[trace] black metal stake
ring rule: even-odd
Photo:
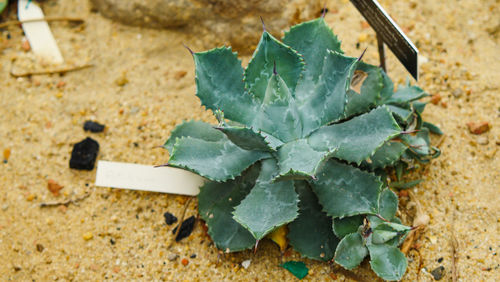
[[[387,74],[386,67],[385,56],[384,43],[380,35],[377,34],[377,39],[378,49],[380,62],[380,66]]]

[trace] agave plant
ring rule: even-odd
[[[278,228],[287,224],[289,244],[305,257],[325,261],[333,260],[347,269],[355,268],[366,256],[370,257],[371,268],[385,280],[399,280],[407,268],[406,257],[397,247],[411,228],[403,225],[396,216],[398,197],[388,188],[386,168],[396,167],[398,172],[411,168],[415,160],[425,162],[438,155],[438,151],[430,146],[429,130],[438,131],[435,126],[422,122],[420,115],[426,105],[416,101],[428,95],[421,89],[410,85],[401,86],[394,92],[393,84],[381,68],[361,62],[361,58],[344,56],[340,43],[322,17],[293,27],[286,33],[281,42],[264,30],[256,51],[245,70],[231,48],[223,47],[192,54],[195,60],[197,95],[204,106],[214,112],[219,124],[213,125],[199,121],[187,121],[177,126],[164,146],[170,153],[169,166],[186,169],[202,176],[209,180],[201,189],[199,196],[199,213],[208,226],[208,232],[218,248],[227,252],[236,252],[254,247],[259,241]]]

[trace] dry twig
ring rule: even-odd
[[[457,247],[458,243],[456,238],[455,235],[454,228],[455,218],[455,214],[454,210],[452,216],[451,233],[450,242],[452,253],[452,263],[451,267],[452,277],[452,281],[454,282],[458,281],[458,273],[456,264],[458,259],[457,254]]]
[[[26,77],[36,75],[57,74],[61,74],[69,72],[71,72],[88,68],[95,66],[92,64],[86,64],[80,66],[70,67],[54,70],[48,70],[38,71],[28,72],[17,74],[13,72],[11,67],[10,74],[11,76],[16,78],[21,77]]]
[[[171,248],[171,247],[174,243],[179,233],[182,226],[187,209],[192,199],[192,197],[189,197],[189,198],[186,202],[184,206],[184,209],[180,218],[179,224],[176,231],[174,235],[170,241],[170,242],[167,248]]]
[[[411,199],[415,202],[416,208],[416,214],[413,221],[413,225],[414,229],[411,230],[403,244],[400,250],[406,255],[412,246],[414,241],[418,236],[421,230],[425,228],[429,221],[429,217],[423,210],[422,206],[413,193],[413,192],[409,191],[409,195]]]
[[[16,20],[10,21],[6,21],[2,23],[0,23],[0,28],[4,28],[11,25],[17,25],[25,23],[36,22],[44,21],[48,22],[61,21],[65,21],[79,23],[83,23],[84,19],[83,18],[63,17],[47,17],[43,18],[37,19],[32,19],[20,21]]]
[[[92,194],[93,190],[93,188],[90,192],[86,192],[85,194],[78,198],[74,198],[74,199],[71,198],[67,200],[58,202],[44,202],[39,204],[40,208],[49,207],[51,207],[63,205],[68,206],[69,204],[73,204],[77,206],[79,205],[79,202],[87,198]]]

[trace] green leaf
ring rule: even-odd
[[[279,179],[286,179],[291,177],[309,179],[315,176],[319,167],[329,154],[326,152],[318,152],[311,148],[305,139],[301,139],[284,144],[278,149],[279,173]]]
[[[307,136],[311,132],[322,126],[338,120],[343,117],[345,105],[347,100],[346,93],[350,86],[350,81],[359,61],[358,58],[348,57],[336,52],[328,51],[323,67],[322,73],[317,82],[307,95],[308,98],[298,102],[299,112],[300,112],[303,125],[303,136]]]
[[[322,212],[322,208],[319,204],[316,196],[312,191],[307,182],[301,181],[296,181],[295,185],[299,198],[299,216],[292,222],[288,225],[289,231],[288,236],[290,243],[296,251],[300,252],[304,256],[313,259],[327,261],[332,258],[339,241],[333,233],[331,227],[332,223],[332,219]]]
[[[254,246],[256,242],[255,238],[251,234],[251,233],[233,219],[232,214],[233,210],[250,191],[254,185],[259,173],[260,165],[255,165],[251,167],[241,176],[223,183],[213,182],[206,183],[200,190],[198,197],[199,202],[198,205],[199,213],[208,226],[208,232],[217,247],[222,250],[229,252],[238,251],[250,248]]]
[[[361,84],[360,93],[355,92],[352,89],[347,92],[347,103],[345,107],[345,116],[349,117],[353,115],[369,111],[372,108],[376,106],[377,102],[381,99],[380,94],[384,86],[383,81],[382,70],[378,67],[360,62],[355,72],[355,78],[357,73],[365,74],[367,76]]]
[[[168,164],[169,166],[181,168],[188,170],[214,181],[224,181],[229,179],[233,179],[240,174],[244,170],[257,161],[270,156],[267,152],[249,151],[242,149],[231,142],[225,137],[220,140],[215,142],[202,140],[191,137],[183,137],[178,139],[173,148]]]
[[[259,133],[255,132],[253,129],[245,127],[220,127],[216,129],[224,133],[232,143],[243,149],[247,150],[268,151],[268,152],[275,151],[276,148],[271,146],[267,141],[265,137]]]
[[[400,280],[406,271],[407,265],[407,260],[404,254],[396,247],[383,244],[373,244],[368,246],[371,260],[370,261],[371,267],[378,276],[385,280],[391,281],[395,281]]]
[[[415,154],[421,156],[427,156],[431,155],[430,140],[429,135],[429,131],[426,127],[421,129],[415,134],[417,135],[406,134],[402,135],[401,138],[403,140],[410,146],[410,151]]]
[[[347,269],[350,270],[358,266],[368,254],[368,250],[364,245],[362,237],[359,233],[353,233],[344,237],[340,242],[336,250],[335,255],[335,262]]]
[[[302,279],[307,276],[308,272],[308,268],[306,266],[304,262],[298,261],[289,261],[279,265],[282,267],[287,270],[299,279]]]
[[[214,111],[218,109],[222,109],[226,118],[247,125],[251,125],[258,108],[258,105],[252,96],[245,92],[245,86],[243,80],[243,69],[241,66],[241,61],[237,59],[236,53],[232,53],[231,48],[223,47],[193,54],[196,70],[196,77],[197,95],[205,107]]]
[[[395,104],[405,104],[409,102],[414,101],[430,95],[426,93],[426,92],[417,86],[406,86],[400,85],[397,91],[393,94],[391,98],[386,101],[386,103]]]
[[[428,103],[415,101],[412,104],[412,105],[416,112],[422,114],[427,104]]]
[[[298,216],[298,196],[294,189],[294,185],[293,181],[270,182],[277,170],[277,165],[275,159],[267,159],[262,162],[262,168],[258,179],[255,185],[249,194],[236,208],[233,214],[234,219],[250,231],[257,240],[261,239],[276,228],[292,221]]]
[[[303,60],[297,52],[280,42],[266,31],[264,31],[256,50],[245,71],[245,78],[246,86],[250,93],[259,101],[263,101],[268,83],[273,74],[274,64],[276,64],[276,69],[283,79],[288,88],[293,92],[296,86],[303,68]]]
[[[333,217],[342,217],[363,214],[376,214],[378,211],[378,201],[382,182],[374,175],[360,170],[352,166],[346,165],[330,158],[320,170],[317,175],[317,180],[312,182],[312,187],[327,214]]]
[[[386,101],[390,99],[394,93],[394,86],[392,81],[384,71],[381,72],[383,78],[382,81],[383,83],[383,87],[380,94],[381,98],[378,102],[379,105],[382,105],[386,103]]]
[[[437,126],[431,123],[423,121],[423,127],[427,128],[430,132],[438,135],[442,135],[444,134],[441,129]]]
[[[394,238],[402,235],[408,232],[411,228],[407,226],[400,224],[389,222],[383,222],[378,225],[373,229],[372,238],[372,242],[375,244],[380,244],[385,243]]]
[[[418,180],[408,181],[391,182],[389,187],[400,190],[408,189],[414,187],[424,181],[423,179],[416,179]]]
[[[380,148],[376,150],[375,154],[370,157],[371,162],[363,161],[363,166],[367,167],[371,170],[374,170],[378,168],[384,168],[392,165],[401,158],[401,156],[405,151],[408,147],[401,142],[391,141],[390,140],[386,142]]]
[[[398,198],[396,194],[391,190],[387,188],[382,191],[380,195],[379,202],[378,214],[384,218],[385,219],[390,221],[395,217],[398,207]]]
[[[172,154],[172,150],[178,138],[187,137],[191,137],[202,140],[215,142],[224,139],[224,135],[213,128],[213,126],[207,123],[199,121],[187,121],[177,126],[171,133],[170,137],[164,145],[163,147],[168,150],[170,154]]]
[[[281,140],[287,142],[299,138],[302,133],[302,127],[301,122],[297,108],[288,88],[285,83],[278,74],[273,74],[268,84],[265,97],[259,113],[254,120],[254,126],[255,128],[271,134]]]
[[[412,115],[413,114],[411,110],[397,106],[391,105],[387,105],[388,109],[393,113],[395,114],[398,119],[399,120],[405,124],[409,122]]]
[[[401,130],[392,115],[386,107],[379,107],[370,112],[353,118],[345,122],[323,127],[312,134],[308,139],[312,148],[317,151],[332,151],[333,149],[338,148],[334,153],[333,156],[347,161],[359,164],[364,160],[374,154],[376,150],[384,144],[384,142],[399,134]]]
[[[357,232],[359,227],[363,224],[363,216],[361,215],[355,215],[357,216],[353,216],[341,218],[335,218],[333,221],[333,231],[338,238],[342,238],[349,234]]]

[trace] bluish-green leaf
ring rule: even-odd
[[[361,214],[377,214],[378,210],[378,201],[382,182],[374,175],[360,170],[352,166],[343,164],[331,158],[320,170],[317,175],[317,180],[311,182],[313,190],[318,197],[320,202],[327,214],[333,217],[340,217],[351,216]]]
[[[3,12],[3,11],[6,7],[8,3],[8,0],[0,0],[0,13]]]
[[[361,215],[355,215],[357,216],[353,216],[341,218],[335,218],[333,221],[333,231],[338,238],[342,238],[349,234],[357,232],[359,227],[363,224],[363,216]]]
[[[273,74],[274,65],[276,64],[276,69],[292,93],[295,89],[304,65],[303,60],[297,52],[280,42],[265,30],[254,54],[245,71],[245,78],[246,86],[250,93],[259,101],[263,101],[268,83]]]
[[[244,127],[220,127],[216,129],[224,133],[230,141],[239,147],[246,150],[269,151],[274,151],[276,148],[271,146],[263,135],[257,132],[250,128]]]
[[[306,277],[308,273],[308,269],[304,262],[298,261],[289,261],[279,265],[282,267],[287,270],[299,279],[302,279]]]
[[[372,244],[368,246],[370,257],[370,263],[371,267],[378,276],[385,280],[392,281],[396,281],[401,279],[406,271],[407,265],[407,260],[405,256],[397,247],[391,246],[384,244]]]
[[[262,168],[258,180],[248,196],[237,206],[233,214],[233,218],[243,226],[248,229],[257,240],[261,239],[276,228],[292,221],[298,216],[298,196],[294,188],[294,182],[290,181],[270,182],[277,171],[277,165],[275,159],[267,159],[262,162]]]
[[[427,156],[431,155],[429,132],[427,128],[422,128],[415,134],[417,135],[405,134],[400,137],[410,146],[410,151],[415,154],[422,156]]]
[[[302,125],[296,105],[287,86],[279,74],[273,74],[267,86],[265,97],[258,114],[253,123],[255,128],[270,134],[282,141],[287,142],[299,138],[302,133]]]
[[[336,250],[335,255],[335,262],[347,269],[350,270],[358,266],[368,254],[368,249],[364,245],[362,237],[359,233],[353,233],[344,237],[340,242]]]
[[[389,222],[384,222],[379,224],[373,229],[372,238],[372,242],[375,244],[380,244],[385,243],[394,238],[399,237],[408,232],[411,228],[407,226],[400,224]]]
[[[253,247],[256,241],[251,233],[233,219],[232,213],[234,209],[249,192],[254,185],[260,170],[260,165],[256,164],[250,168],[241,176],[223,183],[213,182],[209,182],[202,187],[198,196],[199,203],[198,205],[199,213],[208,226],[208,232],[218,248],[228,252],[239,251]]]
[[[398,198],[396,194],[391,190],[387,188],[381,192],[379,200],[379,209],[378,214],[384,218],[385,219],[390,221],[395,217],[398,207]]]
[[[241,174],[241,172],[257,161],[270,156],[268,153],[259,151],[249,151],[242,149],[231,142],[224,135],[224,138],[215,142],[198,139],[191,137],[183,137],[177,140],[173,148],[168,164],[170,166],[186,169],[214,181],[225,181],[229,179],[233,179]]]
[[[400,190],[408,189],[414,187],[424,181],[423,179],[416,179],[418,180],[409,181],[405,181],[391,182],[389,187]]]
[[[400,142],[393,141],[389,141],[385,142],[381,147],[376,150],[375,154],[370,157],[370,162],[366,161],[363,161],[363,166],[367,167],[371,170],[374,170],[378,168],[384,168],[392,165],[401,158],[401,156],[405,151],[408,147],[404,144]]]
[[[298,102],[299,112],[300,112],[303,125],[303,136],[307,136],[311,132],[322,126],[338,120],[343,117],[345,105],[347,100],[346,93],[350,87],[350,82],[355,69],[358,63],[358,58],[348,57],[336,52],[328,51],[323,67],[322,74],[319,76],[318,81],[309,91],[307,98]]]
[[[382,70],[378,67],[360,62],[357,67],[354,77],[351,83],[355,83],[355,77],[365,75],[367,77],[361,82],[360,92],[358,93],[352,89],[347,92],[347,102],[345,108],[345,116],[349,117],[353,115],[369,111],[370,109],[374,107],[381,98],[380,94],[384,86],[383,81]]]
[[[390,99],[394,93],[394,85],[392,81],[384,71],[381,72],[383,79],[382,78],[383,87],[380,94],[381,98],[378,103],[381,105],[386,103],[386,101]]]
[[[408,123],[409,122],[411,117],[412,117],[412,111],[408,109],[399,106],[391,105],[387,105],[388,109],[393,113],[395,114],[398,119],[399,120],[404,123]]]
[[[289,231],[288,236],[290,243],[296,251],[300,252],[304,256],[313,259],[326,261],[330,260],[333,256],[339,240],[335,236],[330,227],[332,223],[332,219],[323,212],[316,196],[312,191],[307,182],[301,181],[296,181],[295,186],[299,196],[299,217],[288,225]]]
[[[171,133],[170,137],[164,145],[163,147],[171,153],[175,143],[178,138],[187,137],[191,137],[202,140],[215,142],[224,139],[224,135],[216,130],[214,130],[213,126],[207,123],[200,121],[187,121],[177,126]]]
[[[392,115],[386,107],[379,107],[370,112],[354,118],[345,122],[323,127],[312,134],[308,139],[312,148],[318,151],[331,151],[337,148],[333,155],[338,158],[359,164],[367,158],[373,155],[378,148],[384,144],[384,142],[399,134],[401,130]]]
[[[439,135],[443,135],[443,133],[441,129],[437,126],[429,122],[425,122],[424,120],[423,125],[423,127],[426,127],[432,133]]]
[[[397,91],[393,94],[391,98],[386,101],[386,103],[395,104],[404,104],[420,99],[424,97],[429,96],[426,92],[417,86],[406,86],[400,85]]]
[[[205,107],[214,111],[218,109],[222,109],[226,118],[247,125],[251,125],[258,108],[258,104],[251,95],[245,92],[245,86],[243,80],[243,69],[241,66],[241,61],[237,59],[236,54],[231,51],[231,48],[222,47],[203,52],[193,54],[196,70],[196,77],[197,95]]]

